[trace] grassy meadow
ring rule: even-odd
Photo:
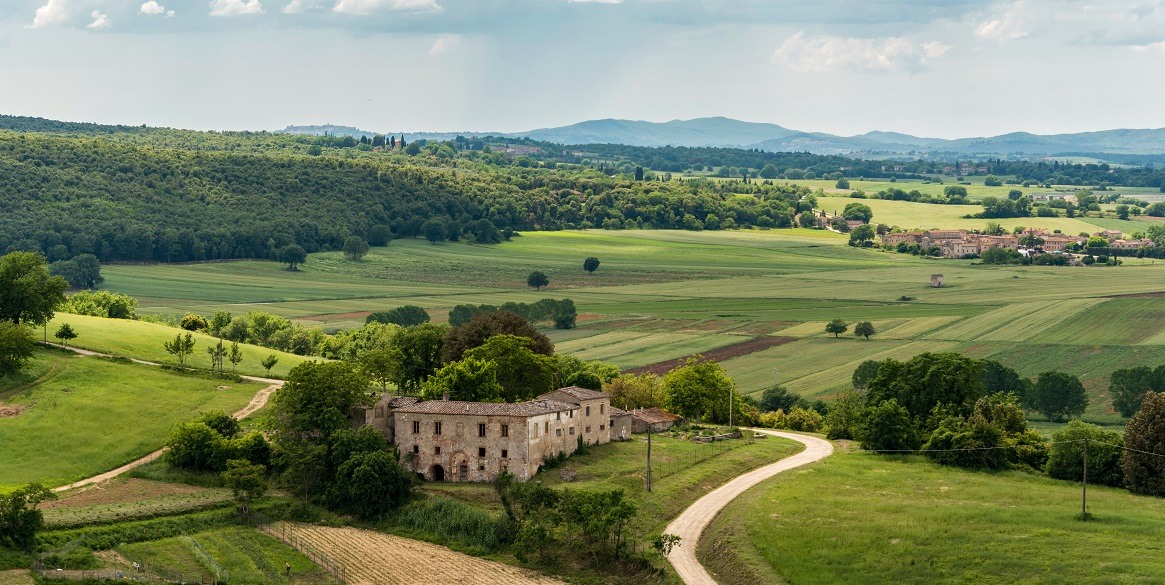
[[[253,383],[234,383],[173,374],[155,367],[119,363],[61,352],[38,350],[27,371],[0,381],[0,404],[6,416],[0,416],[0,493],[33,481],[54,487],[107,471],[161,447],[174,425],[212,410],[232,412],[246,405],[261,385]]]
[[[938,466],[919,457],[902,458],[842,451],[809,467],[781,474],[744,494],[722,511],[700,540],[698,555],[722,583],[956,583],[981,582],[1038,583],[1158,583],[1165,569],[1161,553],[1165,527],[1165,500],[1131,495],[1123,489],[1088,486],[1089,510],[1097,520],[1085,523],[1073,519],[1080,511],[1080,485],[1019,472],[985,473]]]
[[[967,260],[937,260],[847,246],[845,236],[820,230],[715,231],[581,231],[528,233],[500,245],[486,246],[404,239],[374,250],[362,261],[348,261],[338,252],[313,254],[298,272],[288,272],[275,262],[247,261],[163,266],[113,265],[103,268],[107,288],[141,298],[140,312],[165,314],[266,311],[329,330],[360,326],[368,312],[409,304],[423,305],[438,322],[458,303],[530,302],[545,297],[574,299],[579,311],[578,329],[546,332],[561,351],[633,369],[766,336],[780,336],[786,343],[722,360],[746,394],[779,382],[809,397],[827,397],[846,387],[852,369],[864,359],[905,358],[924,351],[956,351],[1004,362],[1031,376],[1052,368],[1080,374],[1093,399],[1085,417],[1100,422],[1115,422],[1106,393],[1108,374],[1117,367],[1165,363],[1165,298],[1157,296],[1165,281],[1165,263],[1148,261],[1117,267],[982,266]],[[166,327],[57,316],[78,324],[80,346],[165,360],[160,341],[175,330]],[[870,340],[825,335],[824,324],[834,318],[872,321],[879,332]],[[538,292],[525,286],[525,276],[534,269],[547,273],[552,285]],[[916,215],[957,207],[874,201],[909,206]],[[591,275],[580,268],[585,257],[598,256],[602,265]],[[945,287],[929,288],[931,273],[944,273]],[[277,373],[303,359],[283,355]],[[241,370],[258,368],[254,358],[245,360]]]

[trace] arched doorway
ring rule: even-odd
[[[430,476],[431,474],[432,481],[439,482],[445,481],[445,471],[441,465],[432,465]]]

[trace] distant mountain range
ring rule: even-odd
[[[527,137],[536,140],[570,145],[604,143],[640,146],[732,147],[779,152],[809,152],[817,154],[927,156],[1041,156],[1156,155],[1165,154],[1165,129],[1122,129],[1066,134],[1042,135],[1018,132],[997,136],[954,139],[927,138],[892,132],[876,131],[854,136],[841,136],[825,133],[799,131],[768,123],[747,122],[721,117],[655,122],[615,119],[590,120],[566,126],[511,133],[490,132],[404,133],[410,139],[447,139],[457,135]],[[290,126],[281,132],[301,134],[371,135],[371,132],[343,126]]]

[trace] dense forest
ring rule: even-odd
[[[277,258],[281,250],[295,243],[308,252],[340,249],[351,235],[380,246],[392,238],[425,237],[435,241],[479,238],[499,232],[590,228],[725,229],[735,227],[792,228],[799,213],[814,207],[807,188],[780,184],[780,179],[898,176],[915,177],[944,171],[931,162],[863,161],[844,157],[717,148],[651,148],[611,145],[568,147],[529,140],[473,137],[432,143],[330,136],[296,136],[259,132],[209,132],[63,122],[0,115],[0,251],[40,250],[53,262],[92,253],[101,261],[150,261],[173,262],[239,258]],[[1129,168],[1037,162],[987,161],[973,164],[971,171],[1066,184],[1160,186],[1165,172],[1146,167]],[[731,180],[672,179],[671,172],[708,171]]]

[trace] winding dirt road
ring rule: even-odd
[[[61,492],[76,488],[99,483],[119,476],[135,468],[158,459],[164,452],[166,448],[162,448],[112,470],[66,485],[53,488],[52,492]],[[242,420],[265,406],[272,393],[284,385],[284,381],[275,379],[247,376],[240,376],[245,380],[269,384],[259,391],[244,408],[232,414],[233,418]],[[107,357],[113,357],[110,355],[82,349],[54,344],[49,344],[60,348],[69,350],[82,356]],[[151,366],[161,366],[159,363],[136,359],[132,359],[135,363]]]
[[[680,536],[682,542],[673,548],[668,558],[685,584],[690,585],[717,585],[715,581],[697,559],[696,551],[700,535],[721,509],[744,492],[762,481],[778,474],[825,458],[832,454],[833,446],[829,441],[815,437],[800,434],[757,429],[758,432],[794,440],[804,444],[806,448],[801,452],[743,474],[728,482],[699,499],[685,510],[667,526],[664,532]]]

